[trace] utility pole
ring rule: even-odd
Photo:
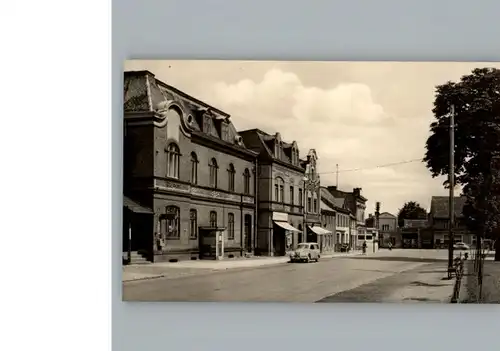
[[[336,164],[336,186],[338,189],[338,185],[339,169],[338,164]]]
[[[454,165],[455,143],[454,139],[455,115],[455,106],[451,104],[450,113],[450,128],[449,132],[450,140],[449,178],[449,235],[448,258],[448,277],[451,278],[451,274],[453,270],[453,258],[454,236],[454,226],[455,222],[454,213],[454,188],[455,184],[454,173]]]

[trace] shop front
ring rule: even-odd
[[[330,240],[332,232],[319,226],[308,226],[308,242],[314,242],[319,244],[321,252],[330,251],[334,240]]]
[[[224,248],[225,228],[215,227],[199,227],[199,259],[212,260],[222,260],[224,257]]]
[[[276,256],[285,256],[288,252],[292,250],[293,246],[298,240],[298,236],[302,231],[292,226],[289,222],[288,214],[286,213],[273,212],[273,232],[272,230],[273,238],[273,254]]]

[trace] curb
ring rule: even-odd
[[[223,269],[203,268],[200,269],[209,269],[213,274],[230,271],[237,271],[257,269],[262,269],[268,267],[287,264],[292,264],[289,260],[288,261],[278,262],[267,264],[255,266],[229,267]],[[161,275],[157,275],[153,276],[134,279],[130,279],[124,280],[122,278],[122,283],[126,283],[138,281],[153,280],[153,279],[168,278],[165,274]],[[324,257],[323,259],[327,260],[332,259],[338,258],[342,258],[362,255],[362,253],[355,253],[357,254],[338,255],[340,256]],[[185,278],[185,276],[178,276],[174,279]]]
[[[145,277],[141,278],[131,279],[123,280],[122,278],[122,283],[138,281],[149,280],[157,279],[166,277],[164,276],[166,275],[157,275],[155,276]]]

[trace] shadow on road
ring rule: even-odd
[[[430,287],[437,287],[446,286],[446,284],[432,284],[418,281],[414,281],[409,284],[413,286]]]
[[[347,257],[343,259],[358,260],[366,260],[387,261],[410,262],[432,263],[439,262],[447,261],[447,259],[431,258],[406,257],[397,257],[393,256],[387,257],[378,257],[362,256],[359,256],[355,257]]]

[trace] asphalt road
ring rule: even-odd
[[[428,250],[397,250],[381,252],[374,255],[341,258],[325,259],[317,263],[302,264],[292,263],[250,269],[207,273],[202,275],[182,277],[175,279],[158,279],[123,283],[123,299],[129,301],[183,301],[268,302],[369,302],[386,301],[398,291],[411,284],[418,284],[419,277],[424,274],[442,274],[446,269],[446,251]]]

